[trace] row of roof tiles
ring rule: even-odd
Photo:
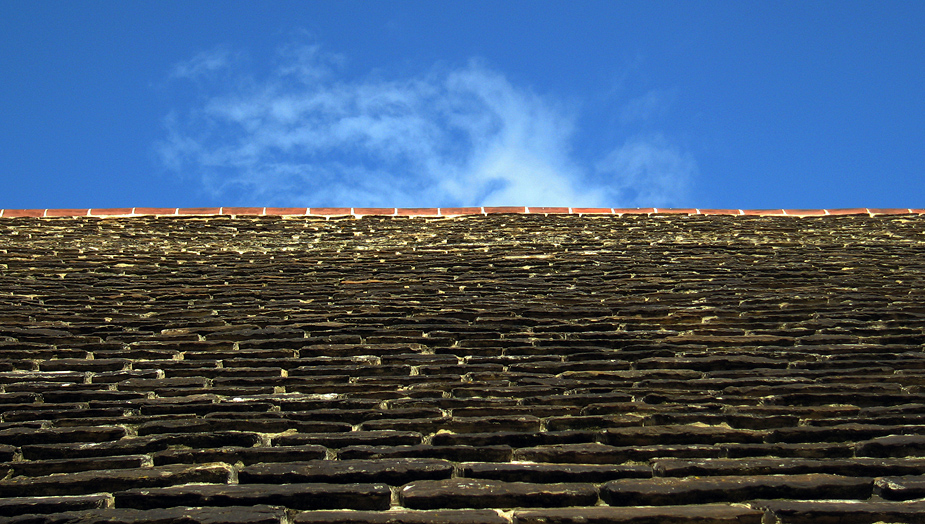
[[[666,208],[597,208],[563,207],[464,207],[442,208],[386,208],[322,207],[309,208],[297,207],[223,207],[167,208],[134,207],[128,208],[82,209],[0,209],[0,217],[6,218],[21,217],[80,217],[154,216],[225,215],[250,216],[320,216],[324,217],[347,216],[420,216],[424,217],[501,214],[600,214],[608,215],[645,214],[730,215],[761,216],[793,216],[797,217],[839,215],[880,215],[925,214],[925,209],[899,208],[796,209],[768,209],[752,210],[730,209]]]

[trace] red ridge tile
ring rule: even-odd
[[[307,214],[311,215],[332,216],[344,216],[352,214],[351,208],[329,208],[308,208]]]
[[[259,207],[222,207],[221,210],[221,214],[228,215],[244,215],[248,216],[259,215],[263,215],[265,208]]]
[[[467,215],[475,215],[482,214],[482,208],[478,207],[454,207],[452,208],[439,208],[439,211],[442,216]]]
[[[114,216],[133,215],[133,208],[107,208],[105,209],[90,209],[90,216]]]
[[[570,208],[566,207],[528,207],[527,211],[532,214],[570,214]]]
[[[178,210],[177,208],[153,208],[135,207],[134,210],[134,214],[141,215],[176,215]]]
[[[919,214],[925,214],[925,209],[916,209],[912,208],[914,209],[910,209],[910,213]]]
[[[572,214],[613,214],[614,210],[610,208],[572,208]]]
[[[785,214],[784,209],[763,209],[761,210],[743,210],[743,214],[749,216],[784,216]]]
[[[306,208],[278,207],[266,207],[264,213],[266,215],[273,215],[277,216],[284,215],[307,215],[309,210]]]
[[[824,216],[828,213],[823,209],[785,209],[784,213],[789,216]]]
[[[65,217],[88,216],[89,214],[89,209],[48,209],[45,213],[45,217]]]
[[[741,210],[735,209],[700,209],[698,214],[705,215],[740,215],[742,214]]]
[[[397,208],[397,215],[402,216],[437,216],[440,214],[440,210],[437,208]]]
[[[698,214],[697,209],[685,208],[656,208],[656,213],[661,214],[686,214],[691,215]]]
[[[656,212],[655,208],[614,208],[611,213],[618,214],[650,214]],[[573,212],[578,212],[577,210],[573,210]]]
[[[5,217],[41,217],[45,216],[45,209],[5,209],[2,216]]]
[[[360,216],[368,215],[377,216],[394,216],[396,212],[396,208],[352,208],[352,214]]]
[[[868,211],[871,215],[894,215],[909,214],[910,210],[908,209],[901,209],[891,208],[887,209],[881,208],[869,208]]]
[[[526,207],[500,206],[494,207],[483,207],[484,214],[521,214],[526,213]]]
[[[868,214],[867,208],[841,208],[839,209],[828,209],[826,210],[829,215],[847,215]]]
[[[219,215],[222,208],[216,207],[200,207],[198,208],[181,208],[177,210],[177,214],[182,215]]]

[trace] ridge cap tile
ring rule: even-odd
[[[804,217],[850,215],[862,215],[879,216],[886,215],[925,214],[925,209],[915,208],[846,208],[816,209],[730,209],[686,208],[623,208],[539,207],[498,206],[494,207],[418,208],[319,207],[313,208],[263,207],[211,207],[175,208],[137,207],[133,208],[43,209],[0,209],[0,218],[39,217],[70,217],[91,216],[96,217],[149,216],[221,216],[305,215],[329,217],[352,216],[359,218],[365,216],[454,216],[480,214],[558,214],[596,215],[600,214],[625,215],[648,214],[714,216],[718,215],[739,216],[781,216]]]

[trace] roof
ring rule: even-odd
[[[494,213],[406,216],[402,213],[230,213],[225,209],[191,214],[120,213],[114,218],[42,211],[43,218],[4,214],[0,226],[0,515],[5,522],[394,523],[442,522],[499,524],[673,522],[919,522],[925,506],[925,218],[919,211],[828,213],[701,214],[648,212]]]

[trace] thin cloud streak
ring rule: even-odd
[[[594,159],[577,158],[570,148],[578,115],[552,100],[516,86],[499,73],[474,62],[454,70],[437,70],[415,78],[350,80],[340,73],[344,58],[322,52],[317,46],[285,48],[275,69],[267,79],[237,78],[222,94],[207,96],[204,103],[187,111],[170,113],[164,121],[168,136],[156,146],[165,168],[178,173],[196,173],[214,198],[243,204],[324,206],[329,205],[375,206],[548,205],[587,206],[669,205],[683,199],[690,179],[698,170],[692,158],[660,136],[635,137]],[[176,66],[172,76],[194,78],[234,66],[230,53],[213,51]]]
[[[190,60],[175,65],[170,73],[170,78],[181,79],[195,79],[202,76],[211,74],[227,67],[231,64],[231,54],[227,50],[219,49],[209,50],[198,54]]]

